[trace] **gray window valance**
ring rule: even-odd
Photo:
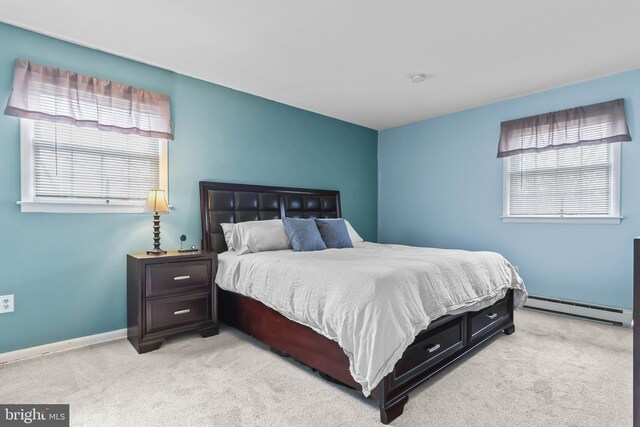
[[[92,127],[107,131],[173,140],[171,125],[170,98],[166,95],[105,80],[18,59],[14,66],[13,89],[4,114],[23,118],[69,124],[77,126]]]
[[[627,141],[631,141],[625,113],[624,98],[611,101],[507,121],[501,123],[501,131],[497,158],[506,157],[529,152],[538,152],[550,149],[556,149],[570,146],[589,145]]]

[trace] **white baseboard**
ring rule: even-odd
[[[127,328],[98,334],[76,338],[48,344],[2,353],[0,353],[0,365],[26,359],[42,356],[48,354],[55,353],[81,347],[122,339],[127,337]]]
[[[574,301],[551,298],[533,295],[529,295],[524,307],[534,309],[581,318],[597,321],[621,325],[625,327],[631,327],[632,319],[632,311],[627,309],[583,303]]]

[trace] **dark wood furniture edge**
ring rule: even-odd
[[[290,320],[263,304],[250,298],[231,292],[218,289],[219,309],[220,321],[245,333],[266,344],[276,353],[282,356],[290,357],[338,383],[360,390],[361,388],[349,374],[349,359],[338,344],[307,327]],[[472,339],[467,319],[472,314],[468,313],[436,320],[424,333],[428,334],[431,329],[463,317],[464,344],[461,349],[443,359],[428,369],[420,372],[399,386],[393,386],[393,372],[387,375],[371,393],[371,397],[378,401],[381,423],[388,424],[402,414],[408,399],[408,393],[449,366],[461,360],[502,332],[510,336],[515,330],[513,319],[513,292],[511,289],[505,298],[507,302],[508,315],[492,325],[490,329],[482,332],[477,338]],[[337,208],[340,215],[339,192],[332,191],[239,184],[218,183],[202,181],[200,187],[202,235],[202,250],[211,250],[209,235],[208,190],[259,192],[261,191],[286,193],[297,192],[307,195],[335,195],[338,199]],[[281,206],[282,217],[286,213]]]
[[[633,279],[634,296],[633,299],[633,426],[640,427],[640,238],[634,238],[634,256]]]

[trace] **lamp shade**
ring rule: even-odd
[[[164,190],[150,190],[144,207],[142,212],[151,212],[166,213],[170,211],[165,196]]]

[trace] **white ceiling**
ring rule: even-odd
[[[102,2],[82,0],[0,0],[1,21],[312,111],[376,129],[383,129],[620,71],[640,67],[640,0],[542,0],[528,1],[502,0],[314,0],[107,0]],[[419,84],[410,83],[410,73],[427,73],[435,76]]]

